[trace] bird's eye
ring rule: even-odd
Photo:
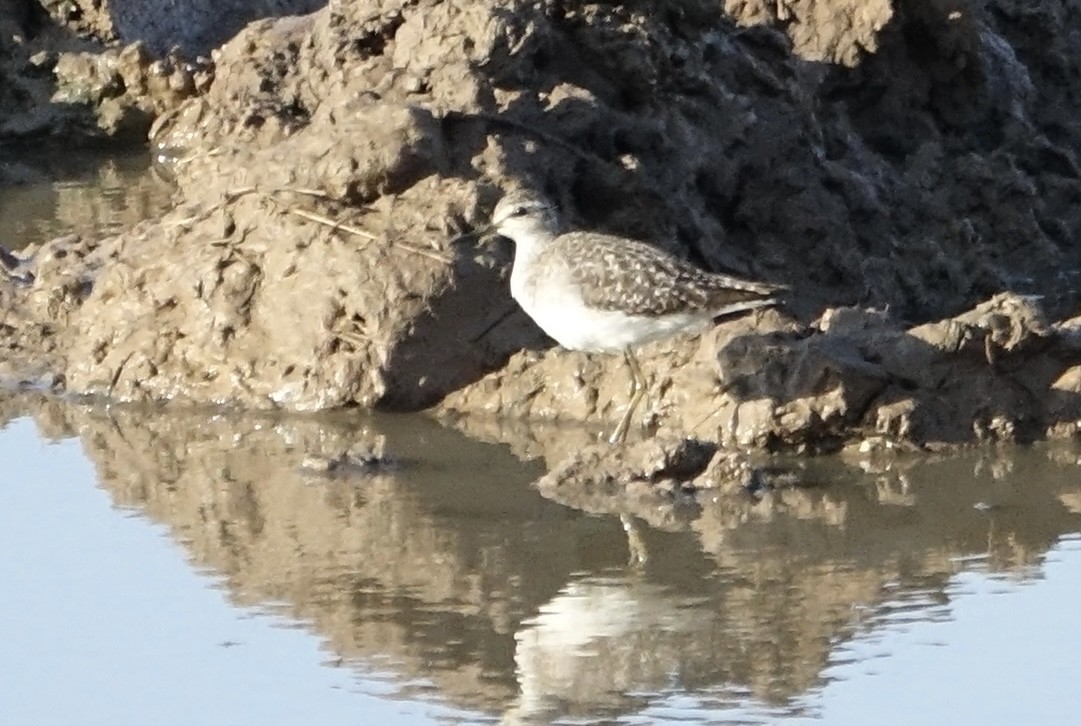
[[[524,206],[520,206],[513,209],[512,215],[517,217],[524,216],[528,213],[528,209]]]

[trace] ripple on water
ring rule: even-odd
[[[141,148],[119,154],[88,150],[79,151],[23,150],[16,156],[0,149],[0,167],[18,166],[21,171],[18,175],[0,173],[0,219],[4,219],[4,230],[0,245],[11,251],[69,234],[93,238],[115,235],[146,219],[156,218],[172,207],[174,188],[172,182],[152,167],[149,153]]]

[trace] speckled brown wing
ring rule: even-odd
[[[616,310],[635,315],[657,316],[688,311],[717,311],[728,305],[765,300],[784,288],[703,271],[660,250],[643,243],[606,235],[583,232],[574,232],[560,236],[546,252],[572,261],[569,266],[573,281],[580,286],[584,302],[598,309]]]

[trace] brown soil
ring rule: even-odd
[[[153,59],[137,46],[89,56],[62,54],[44,65],[94,113],[96,128],[142,128],[154,117],[153,143],[181,156],[174,168],[183,202],[170,214],[110,240],[64,240],[31,252],[0,281],[9,356],[52,372],[71,392],[137,401],[173,400],[306,410],[353,405],[485,415],[611,422],[626,399],[627,378],[618,359],[555,351],[508,297],[505,276],[511,251],[470,238],[505,187],[533,184],[556,197],[574,224],[645,239],[708,267],[793,287],[789,306],[724,325],[696,339],[657,343],[640,356],[653,384],[642,422],[664,434],[754,448],[832,449],[855,439],[869,446],[936,445],[1075,434],[1081,417],[1081,246],[1079,86],[1081,49],[1073,11],[1054,3],[935,1],[725,2],[582,4],[507,1],[479,4],[343,0],[310,15],[255,21],[214,53],[213,71]],[[141,121],[111,121],[103,89],[122,86]],[[144,75],[110,82],[110,58]],[[17,43],[4,62],[31,55]]]

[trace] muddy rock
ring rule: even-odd
[[[326,4],[326,0],[199,0],[178,3],[155,0],[37,0],[52,20],[81,34],[101,41],[142,42],[156,55],[163,55],[176,48],[189,57],[206,54],[230,38],[248,23],[261,18],[309,13]]]
[[[205,209],[182,208],[160,223],[143,225],[138,234],[126,235],[124,248],[113,249],[80,307],[66,330],[73,348],[64,370],[70,389],[126,400],[181,400],[309,410],[355,405],[417,409],[433,403],[444,390],[463,385],[495,364],[499,353],[484,342],[490,330],[499,328],[507,309],[491,310],[488,302],[500,283],[497,268],[469,244],[459,250],[405,242],[399,230],[415,220],[396,218],[392,204],[378,204],[365,213],[329,207],[302,194],[259,192],[239,189],[237,200]],[[448,200],[469,201],[461,186],[433,180],[432,186],[417,185],[403,198],[415,206],[421,193],[443,214]],[[188,248],[184,266],[161,254],[162,245]],[[429,323],[418,320],[424,313],[433,316]]]
[[[583,421],[614,421],[627,397],[620,359],[544,349],[549,343],[509,299],[505,279],[510,250],[474,238],[503,189],[516,185],[540,186],[559,201],[568,225],[642,238],[708,268],[789,285],[795,291],[784,311],[762,312],[694,339],[659,342],[640,355],[653,384],[640,423],[662,433],[754,448],[830,449],[861,436],[928,445],[1029,438],[1067,430],[1078,420],[1073,339],[1060,322],[1078,314],[1081,174],[1076,159],[1081,137],[1069,84],[1081,55],[1064,10],[1050,2],[1030,11],[1005,0],[978,7],[940,1],[787,3],[687,3],[574,5],[507,0],[481,5],[345,0],[308,15],[254,21],[214,53],[215,70],[190,98],[151,109],[154,144],[179,156],[174,168],[182,201],[174,213],[113,239],[34,282],[40,289],[78,279],[79,295],[61,294],[56,318],[19,285],[10,294],[32,323],[52,330],[49,360],[73,391],[133,400],[181,400],[309,410],[354,405]],[[98,100],[116,85],[95,63],[70,59],[57,67],[81,67],[73,95]],[[130,122],[118,112],[110,129]]]
[[[696,339],[650,345],[638,355],[652,393],[640,411],[639,423],[661,433],[692,432],[703,439],[737,447],[831,449],[853,436],[932,446],[994,440],[1029,441],[1076,425],[1081,401],[1073,390],[1078,349],[1072,325],[1049,326],[1037,299],[1003,294],[959,316],[908,328],[882,312],[854,308],[830,309],[810,327],[800,327],[772,312],[734,324],[722,325]],[[613,422],[629,400],[629,373],[613,370],[609,358],[553,349],[535,362],[517,355],[505,368],[444,400],[443,407],[492,415],[581,418]],[[514,396],[514,388],[526,388],[528,395]],[[517,380],[515,386],[504,385],[504,376]]]
[[[22,16],[3,20],[0,30],[0,139],[16,140],[28,137],[60,136],[69,141],[110,139],[138,143],[145,140],[153,119],[175,108],[183,100],[196,95],[211,78],[206,62],[188,62],[173,53],[155,59],[141,42],[106,47],[86,38],[72,35],[67,27],[54,24],[29,8]]]
[[[154,60],[140,42],[116,50],[112,49],[99,52],[65,53],[58,56],[54,70],[56,89],[52,98],[56,104],[80,106],[93,111],[97,132],[106,137],[139,141],[145,139],[152,123],[157,116],[177,106],[179,102],[197,93],[197,78],[205,81],[205,74],[200,75],[198,68],[175,57],[168,57],[163,60]]]
[[[35,0],[43,12],[58,26],[69,29],[82,37],[90,38],[105,43],[118,40],[110,12],[110,3],[104,3],[99,0]]]
[[[0,5],[0,139],[34,132],[48,127],[55,115],[50,108],[52,54],[28,39],[30,13],[28,5],[14,0],[4,0]]]
[[[5,252],[0,259],[0,329],[4,335],[4,354],[0,364],[0,380],[9,385],[21,386],[30,385],[62,387],[63,375],[56,364],[56,357],[60,355],[55,335],[57,328],[66,324],[72,312],[78,308],[90,287],[91,264],[83,263],[97,247],[96,243],[73,235],[58,238],[31,250],[27,259]]]
[[[784,28],[792,44],[793,52],[806,60],[828,62],[851,67],[879,49],[879,35],[896,13],[893,3],[888,0],[847,0],[836,2],[817,2],[813,0],[782,0],[778,2],[765,2],[761,0],[725,0],[723,9],[741,25],[778,25]]]

